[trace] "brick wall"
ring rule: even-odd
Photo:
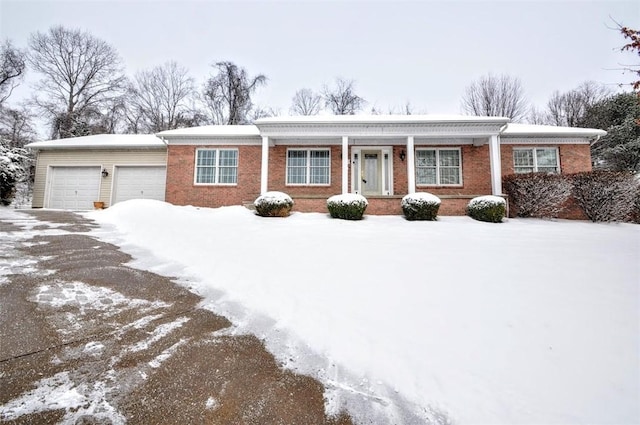
[[[268,190],[285,192],[293,197],[298,196],[306,196],[313,195],[329,197],[329,196],[342,193],[341,171],[342,163],[341,155],[342,151],[341,146],[286,146],[278,145],[270,148],[269,153],[269,167]],[[330,147],[330,185],[326,186],[306,185],[286,185],[286,158],[288,149],[303,149],[326,148]]]
[[[440,187],[416,185],[416,191],[421,192],[428,192],[437,196],[452,195],[482,195],[491,194],[490,164],[489,161],[489,146],[485,145],[477,147],[470,145],[461,146],[462,168],[462,185],[453,187]],[[404,177],[406,181],[406,163],[401,163],[404,168]],[[405,189],[402,193],[406,193],[406,183]],[[423,147],[416,145],[416,148]],[[433,146],[423,146],[426,147],[435,147]]]
[[[170,145],[168,155],[166,200],[177,205],[191,205],[209,207],[216,207],[228,205],[240,205],[254,200],[260,195],[261,155],[261,146],[226,146],[226,148],[237,148],[239,152],[238,184],[233,186],[194,185],[195,146],[184,146]],[[342,192],[342,147],[334,145],[330,146],[331,180],[329,186],[286,186],[286,150],[293,147],[279,145],[269,149],[269,177],[268,190],[281,191],[291,195],[295,202],[294,211],[314,212],[326,212],[326,198]],[[465,145],[461,146],[463,185],[454,187],[417,186],[416,191],[431,193],[442,198],[440,215],[463,215],[467,204],[472,197],[491,193],[489,154],[489,145],[478,146]],[[402,161],[399,153],[407,147],[393,146],[394,197],[370,198],[367,214],[401,214],[400,202],[408,187],[406,159]],[[562,173],[571,173],[592,169],[589,145],[563,145],[559,147]],[[513,173],[513,145],[501,145],[502,175]],[[349,164],[349,187],[351,184],[351,164]],[[572,209],[571,216],[578,218],[578,214]],[[300,146],[301,150],[314,147]],[[213,146],[210,148],[225,148],[225,146]]]
[[[587,143],[579,145],[559,145],[560,165],[562,174],[570,174],[592,170],[590,147]],[[513,160],[513,149],[519,147],[532,147],[529,145],[501,145],[501,151],[502,173],[506,175],[514,173]],[[584,220],[587,218],[572,196],[567,201],[558,218]],[[515,218],[515,210],[511,210],[509,215]],[[546,145],[552,147],[556,147],[556,145]],[[545,145],[535,145],[538,146],[545,146]]]
[[[590,147],[588,144],[574,145],[539,145],[534,145],[537,147],[559,147],[561,174],[568,174],[585,171],[591,171],[592,167],[591,160]],[[514,174],[513,157],[513,148],[522,148],[533,147],[530,145],[501,145],[501,155],[502,175]]]
[[[261,146],[200,146],[196,148],[210,148],[214,149],[227,148],[238,149],[238,184],[230,186],[224,185],[219,186],[213,185],[194,185],[194,175],[196,146],[189,146],[169,145],[168,151],[166,193],[165,198],[167,202],[178,205],[190,205],[206,207],[216,207],[234,205],[241,205],[245,202],[254,200],[259,196],[260,190],[261,162]]]

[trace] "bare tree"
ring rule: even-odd
[[[68,29],[61,26],[54,26],[45,33],[37,32],[32,34],[29,41],[30,51],[28,58],[29,65],[43,77],[36,86],[37,92],[34,100],[36,105],[48,116],[53,128],[52,136],[62,138],[90,134],[94,132],[93,125],[95,119],[103,114],[105,108],[109,109],[121,94],[125,80],[120,59],[115,49],[104,41],[94,37],[90,33],[75,29]]]
[[[252,108],[248,117],[250,122],[254,121],[261,118],[274,117],[280,115],[280,110],[277,108],[267,107],[261,106],[257,106]]]
[[[564,93],[554,92],[547,104],[547,120],[549,124],[560,126],[577,127],[588,109],[595,104],[604,99],[610,94],[610,90],[603,85],[592,81],[586,81],[576,88]]]
[[[24,76],[26,68],[25,58],[26,54],[22,50],[15,48],[9,40],[6,40],[0,47],[0,107],[5,102],[12,93],[14,88],[20,83]]]
[[[323,87],[322,94],[326,107],[330,109],[335,115],[353,115],[361,110],[365,106],[366,101],[355,93],[354,81],[341,78],[336,78],[335,83],[335,87],[331,88],[326,85]]]
[[[148,132],[152,133],[186,126],[191,120],[193,113],[191,104],[195,94],[193,78],[189,76],[188,70],[180,66],[174,61],[170,61],[161,66],[157,66],[150,70],[145,70],[136,74],[128,89],[127,121],[130,125],[129,131],[134,132]]]
[[[423,114],[427,113],[422,110],[416,110],[414,106],[408,100],[404,104],[397,106],[390,106],[387,113],[390,115],[406,115]],[[372,108],[372,114],[376,113],[380,114],[379,110],[375,110],[375,108]]]
[[[464,113],[480,116],[497,116],[508,117],[515,121],[520,121],[524,119],[528,112],[528,103],[525,97],[521,83],[519,79],[505,75],[496,76],[489,74],[481,78],[467,87],[462,99],[461,106]]]
[[[0,107],[0,134],[6,141],[8,148],[21,148],[26,144],[35,140],[36,136],[36,132],[33,123],[34,116],[30,110],[23,105],[20,109],[16,109],[5,107]]]
[[[245,69],[240,67],[229,61],[215,63],[216,74],[209,77],[205,84],[202,97],[210,115],[210,121],[215,124],[244,124],[250,122],[250,112],[253,107],[251,97],[257,88],[266,84],[267,78],[263,73],[251,78]]]
[[[295,115],[310,116],[319,114],[322,106],[322,96],[307,88],[304,88],[297,91],[292,99],[292,104],[290,108],[290,114]]]
[[[535,106],[532,106],[530,110],[529,115],[527,120],[529,124],[544,125],[549,124],[549,120],[548,113],[544,110],[539,109]]]

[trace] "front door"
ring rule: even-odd
[[[363,151],[362,154],[363,157],[361,175],[363,196],[372,195],[380,195],[381,193],[380,189],[381,163],[380,159],[381,155],[380,151]]]
[[[352,152],[352,192],[366,196],[383,196],[392,194],[392,173],[391,148],[365,147],[367,148],[354,148]]]

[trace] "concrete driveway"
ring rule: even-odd
[[[327,418],[324,412],[323,388],[316,380],[281,369],[257,338],[247,335],[233,335],[229,320],[197,307],[201,298],[167,278],[126,266],[130,258],[116,246],[102,242],[91,236],[95,224],[72,212],[0,208],[0,421],[15,424],[351,424],[349,417]]]

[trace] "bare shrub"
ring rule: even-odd
[[[557,217],[562,210],[565,203],[571,194],[572,186],[567,177],[558,174],[538,173],[529,173],[525,174],[514,174],[503,177],[503,189],[509,198],[510,206],[516,213],[517,217],[528,217],[551,218]]]
[[[578,173],[571,176],[573,184],[573,196],[588,218],[594,222],[627,221],[631,220],[634,207],[640,192],[640,184],[631,173],[623,172],[616,172],[599,170],[591,172]]]

